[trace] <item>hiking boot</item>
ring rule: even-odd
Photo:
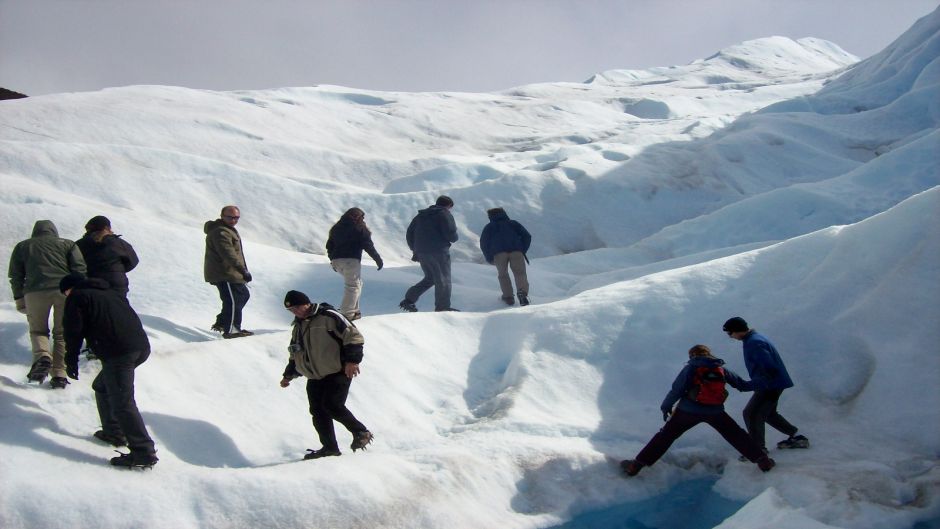
[[[92,435],[97,439],[104,442],[116,447],[122,447],[127,445],[127,442],[125,436],[121,434],[113,434],[105,432],[102,430],[98,430]]]
[[[251,331],[242,329],[241,328],[237,328],[237,332],[240,333],[245,336],[253,336],[255,333]]]
[[[219,323],[215,323],[211,326],[210,330],[216,332],[221,333],[225,332],[223,326]]]
[[[530,304],[527,294],[518,293],[519,302],[520,306],[526,306]]]
[[[331,449],[321,448],[320,450],[316,450],[308,449],[303,458],[305,460],[319,459],[319,458],[335,456],[340,456],[341,452],[337,449]]]
[[[741,462],[746,462],[751,461],[746,457],[747,456],[741,455],[737,459]],[[761,449],[763,456],[767,456],[769,451],[765,448],[761,448]]]
[[[402,311],[409,312],[418,312],[418,310],[414,303],[406,299],[400,302],[399,306]]]
[[[621,469],[623,470],[626,475],[631,477],[637,475],[643,467],[643,464],[635,460],[623,460],[620,464]]]
[[[50,357],[42,356],[33,363],[30,370],[27,375],[28,382],[35,382],[42,384],[47,376],[52,365]]]
[[[245,337],[253,335],[254,334],[248,331],[235,330],[234,332],[228,333],[223,333],[222,336],[225,339],[231,339]]]
[[[355,321],[361,319],[362,315],[360,314],[362,313],[357,311],[346,318],[350,321]]]
[[[119,456],[111,458],[110,463],[112,466],[126,468],[151,468],[158,462],[158,458],[153,454],[140,453],[138,452],[124,453],[118,452]]]
[[[776,465],[775,461],[771,458],[765,455],[756,461],[756,463],[762,472],[767,472],[772,469]]]
[[[53,377],[50,382],[51,388],[56,389],[65,389],[70,383],[66,377]]]
[[[501,298],[506,304],[510,306],[514,305],[515,301],[514,297],[512,296],[507,296]]]
[[[449,307],[447,308],[439,309],[435,309],[435,312],[460,312],[460,310],[455,308]]]
[[[804,449],[809,447],[809,441],[805,436],[801,435],[795,435],[777,443],[777,449]]]
[[[374,437],[368,430],[355,433],[354,438],[350,446],[354,453],[357,450],[361,449],[366,450],[367,445],[371,443]]]

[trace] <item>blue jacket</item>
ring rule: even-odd
[[[480,240],[480,247],[487,263],[492,263],[496,254],[503,252],[521,251],[524,255],[528,250],[531,242],[531,235],[519,222],[510,219],[504,211],[500,210],[489,216],[490,221],[484,228]]]
[[[794,385],[778,352],[766,337],[752,330],[743,339],[743,355],[746,367],[751,379],[751,384],[754,390],[781,390],[792,387]]]
[[[699,367],[716,367],[724,365],[724,360],[717,358],[700,356],[691,358],[676,377],[669,392],[661,404],[661,411],[670,412],[678,400],[678,410],[693,414],[718,414],[724,412],[724,406],[720,404],[716,405],[709,405],[700,403],[689,398],[689,390],[692,389],[695,370]],[[750,384],[728,368],[724,368],[725,378],[727,384],[741,391],[747,391],[751,389]]]
[[[419,211],[410,224],[406,232],[406,240],[410,249],[417,254],[426,253],[446,253],[451,245],[459,239],[454,219],[448,209],[441,206],[433,205],[428,208]]]

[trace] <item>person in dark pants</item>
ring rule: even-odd
[[[360,372],[359,365],[362,361],[364,340],[357,328],[337,310],[325,303],[313,304],[304,293],[292,290],[285,295],[284,306],[295,316],[291,341],[289,346],[290,358],[279,385],[286,388],[294,378],[304,376],[308,378],[306,389],[314,427],[318,434],[321,448],[317,450],[308,450],[304,460],[341,455],[332,421],[340,422],[352,435],[353,440],[350,446],[353,451],[366,448],[372,441],[373,435],[348,409],[345,404],[352,381]]]
[[[133,247],[120,236],[113,233],[109,219],[101,215],[91,218],[85,225],[86,234],[76,242],[83,255],[88,271],[88,277],[103,279],[109,283],[111,289],[116,291],[126,298],[129,291],[129,282],[126,274],[134,269],[139,263],[139,259]]]
[[[223,338],[239,338],[255,334],[241,328],[243,307],[247,304],[250,294],[247,285],[253,278],[247,267],[240,236],[235,227],[240,218],[240,211],[238,207],[230,205],[223,208],[219,219],[205,222],[206,244],[204,263],[204,275],[205,281],[217,287],[222,304],[222,308],[211,329],[222,333]]]
[[[419,212],[413,219],[406,232],[406,240],[414,255],[413,260],[418,261],[425,276],[418,283],[409,288],[399,306],[403,311],[414,312],[418,310],[415,304],[420,296],[432,286],[435,288],[435,311],[456,311],[451,306],[451,263],[449,249],[451,244],[459,240],[454,219],[450,212],[454,205],[453,199],[442,194],[436,200],[435,204]]]
[[[150,344],[137,314],[124,297],[110,288],[107,282],[98,278],[85,278],[80,274],[70,274],[60,281],[60,290],[66,297],[64,321],[66,348],[66,373],[69,378],[79,380],[79,353],[83,339],[87,340],[101,361],[102,369],[92,384],[102,427],[94,436],[115,446],[128,446],[130,452],[111,459],[109,464],[120,467],[152,467],[158,460],[152,440],[137,407],[134,387],[135,369],[150,356]]]
[[[740,390],[746,390],[749,384],[731,371],[723,367],[724,361],[711,355],[710,349],[703,345],[695,345],[689,351],[689,361],[676,377],[670,390],[661,405],[665,425],[647,444],[633,460],[623,460],[620,466],[628,476],[635,476],[643,467],[653,465],[683,433],[702,422],[707,423],[748,460],[756,463],[763,472],[769,471],[776,464],[724,410],[723,403],[727,393],[724,389],[724,382]]]
[[[757,444],[765,449],[765,422],[789,437],[777,443],[778,449],[799,448],[809,448],[809,441],[805,436],[797,434],[798,429],[777,412],[778,402],[783,391],[793,386],[793,382],[777,350],[766,337],[749,328],[748,324],[742,317],[733,317],[724,322],[723,329],[732,339],[742,341],[744,361],[750,377],[754,393],[745,408],[743,414],[746,428]]]

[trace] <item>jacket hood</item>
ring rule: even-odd
[[[211,231],[218,228],[226,228],[231,230],[236,231],[235,228],[231,227],[226,224],[220,219],[216,219],[214,220],[206,221],[204,225],[204,233],[207,234]]]
[[[53,236],[58,237],[58,232],[56,227],[51,220],[38,220],[34,225],[32,233],[32,237],[45,236]]]
[[[688,364],[693,367],[719,367],[725,364],[724,360],[719,358],[699,356],[690,359]]]
[[[417,211],[419,216],[430,216],[442,214],[442,213],[447,211],[447,208],[437,205],[433,205],[425,209]]]
[[[509,220],[508,214],[503,210],[501,208],[497,208],[497,210],[488,212],[488,217],[490,221],[505,220]]]

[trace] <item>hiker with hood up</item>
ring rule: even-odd
[[[635,459],[621,461],[621,468],[629,476],[635,476],[643,467],[653,465],[683,433],[702,422],[706,423],[720,433],[722,437],[748,460],[757,464],[762,471],[767,472],[776,464],[760,447],[725,411],[723,404],[728,392],[724,388],[725,382],[740,391],[751,390],[749,382],[742,379],[732,371],[723,367],[724,361],[711,355],[711,349],[704,345],[695,345],[689,351],[689,360],[677,376],[661,405],[665,425],[638,454]]]
[[[129,290],[129,282],[126,274],[135,268],[139,264],[139,259],[133,247],[120,236],[113,233],[110,221],[107,217],[98,215],[92,218],[85,225],[86,234],[76,242],[81,251],[87,266],[88,277],[102,279],[108,282],[111,288],[126,298]]]
[[[489,222],[483,229],[480,240],[480,247],[486,262],[496,266],[499,284],[503,301],[508,305],[513,305],[515,301],[509,272],[511,268],[516,287],[516,291],[521,307],[529,304],[528,294],[529,288],[526,269],[526,255],[531,242],[531,234],[517,221],[510,219],[503,208],[498,207],[487,210]]]
[[[455,204],[450,197],[442,195],[436,199],[435,204],[418,212],[407,229],[406,240],[413,253],[413,259],[419,263],[424,274],[421,280],[406,291],[405,297],[399,305],[402,310],[413,313],[418,310],[415,304],[420,296],[433,285],[435,290],[435,311],[457,311],[451,305],[451,263],[449,249],[452,243],[458,240],[456,225],[450,211]]]
[[[364,251],[375,261],[378,271],[383,269],[383,261],[375,248],[371,238],[371,233],[364,220],[365,214],[362,209],[355,207],[346,211],[331,229],[326,244],[327,254],[333,270],[344,277],[344,294],[340,308],[341,312],[351,321],[361,318],[361,313],[359,303],[362,288],[361,269],[362,252]]]
[[[52,375],[51,384],[53,388],[65,388],[68,383],[65,368],[65,346],[63,320],[66,298],[58,289],[60,278],[71,273],[86,273],[86,264],[79,249],[73,241],[59,237],[55,224],[49,220],[40,220],[35,223],[31,238],[18,243],[12,251],[9,266],[9,278],[16,309],[27,316],[32,352],[32,365],[27,380],[42,383],[51,371]],[[53,317],[51,349],[49,322],[50,311]]]

